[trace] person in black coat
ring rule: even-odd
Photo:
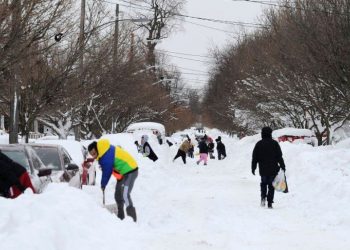
[[[221,136],[217,136],[219,137],[215,140],[217,144],[216,150],[217,148],[218,158],[220,160],[226,158],[226,151],[225,146],[222,142],[221,140]]]
[[[269,127],[263,127],[261,133],[262,139],[258,142],[256,144],[253,151],[252,160],[252,174],[255,175],[255,171],[259,162],[259,173],[261,177],[261,181],[260,185],[261,191],[261,206],[265,206],[266,198],[268,203],[268,208],[272,208],[272,205],[274,197],[274,187],[271,185],[274,179],[279,172],[280,168],[284,171],[286,170],[283,158],[281,149],[277,141],[272,139],[272,129]],[[268,187],[268,192],[266,191]]]
[[[34,191],[33,187],[28,174],[25,168],[21,165],[11,159],[6,155],[0,151],[0,196],[8,198],[14,198],[21,194],[28,187]]]
[[[157,155],[156,155],[148,142],[148,137],[147,135],[143,135],[141,138],[141,140],[142,152],[145,157],[147,157],[153,161],[157,161],[158,159]]]

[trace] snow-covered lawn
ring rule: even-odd
[[[250,166],[252,150],[259,136],[247,137],[239,141],[222,135],[229,156],[222,161],[210,160],[207,166],[197,166],[194,159],[189,159],[185,166],[179,157],[173,164],[172,159],[176,153],[178,145],[169,148],[167,144],[159,146],[154,138],[151,144],[161,160],[155,163],[137,153],[132,141],[119,142],[137,158],[140,168],[132,195],[139,221],[135,224],[129,216],[123,222],[102,207],[102,195],[99,186],[84,186],[82,191],[63,184],[51,184],[45,192],[39,195],[27,193],[14,200],[0,199],[0,250],[63,250],[82,249],[86,250],[145,249],[153,250],[184,249],[306,249],[350,249],[350,149],[342,147],[312,147],[308,145],[281,143],[287,170],[287,176],[290,194],[276,193],[275,198],[274,209],[261,208],[259,199],[259,176],[252,176]],[[106,203],[112,203],[115,182],[112,178],[106,190]],[[110,140],[126,140],[128,136],[118,136]],[[98,171],[98,183],[101,177]]]

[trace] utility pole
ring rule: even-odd
[[[83,76],[84,56],[84,45],[85,39],[84,39],[85,19],[85,0],[81,0],[81,6],[80,25],[79,44],[79,75],[80,87],[84,88],[83,87]],[[75,127],[75,140],[80,142],[81,138],[81,123],[80,125],[81,119],[81,111],[79,111],[78,114],[78,123]],[[79,102],[81,102],[81,94],[79,94]],[[78,104],[81,105],[81,103]]]
[[[11,96],[10,105],[10,111],[9,144],[18,143],[19,111],[19,99],[20,97],[18,91],[18,82],[19,80],[17,75],[18,73],[17,68],[18,70],[18,62],[16,62],[14,67],[11,68],[8,77],[10,84],[11,82],[10,91]],[[11,49],[13,56],[17,56],[15,51],[20,42],[21,38],[19,32],[20,32],[21,6],[21,0],[13,0],[11,4],[12,12],[12,20],[11,29],[12,29],[11,33],[13,41],[13,45]]]
[[[116,8],[115,13],[116,17],[115,18],[115,29],[114,38],[113,57],[113,74],[117,74],[118,70],[118,50],[119,32],[119,4],[116,4]],[[113,134],[115,131],[115,120],[113,116],[112,118],[112,128],[111,130]]]
[[[113,60],[113,64],[116,72],[118,60],[118,43],[119,37],[118,39],[119,33],[119,4],[116,4],[116,10],[115,15],[116,13],[115,25],[114,42]]]

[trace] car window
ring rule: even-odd
[[[57,149],[57,148],[42,147],[38,147],[34,146],[33,148],[42,161],[46,167],[51,168],[54,170],[61,170],[62,168],[58,150]]]
[[[31,157],[33,164],[34,168],[38,170],[44,167],[43,164],[38,157],[39,156],[33,155],[32,154],[32,159]]]
[[[63,155],[64,164],[65,166],[72,162],[72,159],[66,150],[63,149],[64,154]]]
[[[30,167],[28,160],[24,151],[17,151],[2,149],[1,151],[14,161],[18,163],[27,169],[28,172],[31,172]]]
[[[45,168],[45,166],[35,151],[32,147],[26,147],[27,152],[29,156],[29,159],[32,163],[34,168],[38,170],[44,168]]]

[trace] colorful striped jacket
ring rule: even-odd
[[[130,172],[134,171],[138,168],[137,163],[133,157],[126,151],[120,147],[111,145],[108,139],[100,139],[97,143],[97,147],[98,155],[97,159],[102,169],[101,187],[103,188],[107,185],[110,178],[113,172],[114,171],[122,175],[124,175]]]

